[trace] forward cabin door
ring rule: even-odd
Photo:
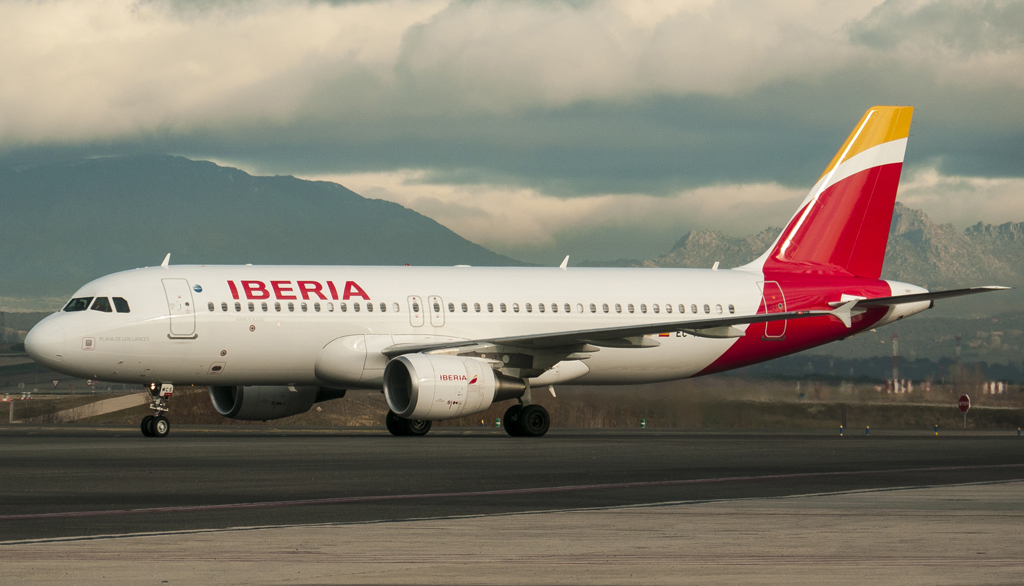
[[[162,279],[169,309],[170,320],[170,337],[195,338],[196,320],[192,292],[186,279],[171,278],[173,279]]]
[[[786,312],[786,304],[782,289],[777,282],[771,281],[759,282],[762,291],[762,295],[767,314],[776,313],[782,313]],[[765,331],[763,339],[770,340],[781,340],[785,338],[787,319],[765,323]]]
[[[408,301],[410,313],[410,322],[412,326],[417,327],[423,326],[425,321],[424,314],[425,309],[422,300],[419,296],[409,296]]]

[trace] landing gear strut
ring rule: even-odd
[[[154,410],[154,415],[149,415],[143,418],[140,427],[142,434],[147,437],[166,437],[169,433],[170,429],[170,425],[169,421],[165,415],[169,410],[168,404],[169,400],[173,394],[173,385],[169,384],[162,384],[158,386],[157,383],[152,383],[149,390],[151,397],[150,409]]]
[[[391,434],[395,436],[422,436],[427,434],[431,428],[432,422],[427,420],[412,420],[401,417],[389,410],[386,416],[386,427]]]

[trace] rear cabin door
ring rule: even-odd
[[[763,299],[767,314],[786,312],[786,304],[782,289],[777,282],[772,281],[760,282]],[[781,340],[785,338],[787,320],[781,320],[765,323],[765,328],[764,339],[769,340]]]
[[[192,292],[186,279],[171,278],[173,279],[162,279],[169,309],[170,321],[170,336],[175,337],[194,337],[196,325]]]

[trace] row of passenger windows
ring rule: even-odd
[[[610,305],[605,303],[600,306],[601,313],[610,313],[614,307],[614,313],[623,313],[624,309],[629,313],[636,313],[647,314],[649,310],[655,314],[662,313],[673,314],[673,304],[653,304],[649,307],[645,302],[637,306],[631,303],[624,305],[617,303]],[[293,313],[297,309],[302,312],[308,312],[311,304],[313,312],[335,312],[334,302],[324,303],[288,302],[284,305],[280,302],[273,302],[273,310],[279,312],[286,310]],[[364,310],[369,313],[376,310],[373,302],[352,302],[352,311],[357,312]],[[535,308],[540,314],[549,311],[557,314],[560,309],[558,304],[554,303],[549,304],[539,303]],[[690,304],[689,313],[698,314],[701,308],[704,314],[712,314],[712,304],[703,304],[702,308],[696,304]],[[522,308],[527,313],[533,313],[535,306],[531,303],[524,303]],[[560,308],[565,313],[573,313],[573,304],[566,303]],[[347,312],[350,306],[345,302],[338,302],[338,311]],[[500,302],[497,306],[501,313],[507,313],[510,305]],[[383,313],[389,310],[388,303],[380,302],[376,307]],[[714,304],[713,309],[716,314],[723,314],[725,310],[721,304]],[[437,314],[443,310],[439,301],[434,301],[432,309]],[[677,308],[679,314],[687,314],[687,305],[678,303]],[[459,306],[462,313],[468,313],[470,309],[469,303],[463,302]],[[472,303],[473,312],[479,313],[483,311],[483,306],[479,303]],[[512,313],[520,313],[521,307],[519,303],[511,303]],[[585,309],[583,303],[576,303],[575,308],[576,313],[584,313]],[[456,313],[456,303],[448,302],[447,307],[449,313]],[[235,312],[241,312],[243,307],[242,302],[236,301],[233,306]],[[256,311],[256,303],[251,301],[246,304],[248,311],[252,312]],[[495,310],[495,304],[486,302],[486,311],[492,314]],[[265,312],[270,310],[269,302],[260,302],[259,307]],[[221,312],[229,312],[229,303],[221,302],[220,306]],[[598,304],[590,303],[589,308],[590,313],[598,313]],[[401,311],[400,303],[394,302],[390,309],[395,312]],[[213,313],[217,309],[214,302],[208,302],[208,310]],[[730,304],[726,307],[730,314],[735,314],[735,305]],[[420,306],[415,301],[412,305],[413,312],[420,312]]]
[[[559,304],[553,303],[547,305],[540,303],[535,306],[539,313],[545,313],[549,308],[551,313],[559,313]],[[662,305],[652,304],[649,309],[656,314],[661,313],[663,307],[665,313],[669,314],[673,313],[673,304]],[[566,303],[561,306],[564,313],[573,313],[573,304]],[[627,313],[636,313],[638,307],[630,303],[625,305]],[[526,303],[522,306],[526,313],[531,313],[535,310],[533,304]],[[585,313],[584,304],[578,302],[575,306],[576,313]],[[613,305],[615,313],[623,313],[623,305],[618,302]],[[513,313],[520,313],[520,303],[511,303],[511,309]],[[611,313],[611,306],[604,302],[601,307],[602,313]],[[498,307],[501,313],[506,313],[510,307],[504,303],[499,303]],[[589,313],[598,313],[598,306],[594,303],[589,303]],[[684,314],[688,311],[686,304],[678,304],[678,313]],[[709,315],[712,311],[712,305],[703,303],[703,312]],[[644,314],[648,313],[648,305],[643,303],[639,305],[639,312]],[[690,304],[690,313],[699,314],[698,304]],[[493,313],[495,309],[494,303],[486,303],[486,312]],[[724,311],[722,304],[715,304],[714,311],[721,315]],[[456,313],[455,303],[448,302],[448,313]],[[480,303],[473,303],[473,312],[481,313],[482,308]],[[460,306],[461,311],[465,313],[469,312],[469,305],[463,301]],[[435,313],[440,313],[441,309],[439,302],[434,302],[433,309]],[[727,306],[730,314],[735,314],[735,308],[733,304]],[[419,311],[415,303],[412,310]]]
[[[301,301],[297,306],[295,302],[288,302],[284,304],[275,301],[272,306],[275,311],[280,312],[284,310],[291,312],[298,310],[302,312],[307,312],[311,309],[315,312],[335,312],[335,306],[333,302],[320,303],[316,302],[310,304]],[[371,302],[352,302],[352,311],[357,312],[363,311],[370,312],[375,311],[375,305]],[[348,302],[339,302],[337,309],[341,312],[347,312],[349,308]],[[246,303],[247,311],[256,312],[257,304],[251,301]],[[272,307],[266,302],[260,302],[258,307],[266,313]],[[388,312],[389,306],[384,302],[380,302],[376,307],[382,312]],[[235,312],[241,312],[243,308],[242,302],[234,301],[233,306]],[[229,304],[225,302],[220,302],[220,308],[222,312],[229,312]],[[208,310],[213,313],[217,308],[214,302],[208,302]],[[391,305],[391,311],[400,312],[400,305],[396,302]]]
[[[130,313],[130,308],[128,303],[124,298],[118,297],[113,297],[113,307],[109,298],[105,297],[85,297],[81,298],[74,298],[64,307],[63,311],[70,312],[84,311],[87,309],[108,313],[112,313],[116,307],[117,313]]]

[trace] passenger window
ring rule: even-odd
[[[729,313],[731,314],[735,314],[735,307],[733,304],[729,304],[728,307]]]
[[[450,302],[449,301],[448,308],[449,312],[455,312],[455,307],[454,303]]]
[[[262,311],[267,312],[268,310],[268,305],[266,302],[262,302],[261,305],[261,307]]]
[[[468,311],[468,307],[467,303],[463,302],[461,304],[461,309],[463,313],[469,312]]]
[[[300,307],[303,312],[307,312],[308,310],[308,306],[306,302],[302,302],[300,305]]]
[[[595,313],[597,312],[597,308],[595,304],[591,302],[590,307],[590,311],[591,313]]]
[[[215,304],[212,302],[208,302],[208,311],[213,312],[215,311]]]
[[[642,304],[640,305],[641,313],[647,314],[647,308],[646,304]]]
[[[124,298],[118,297],[114,297],[113,300],[115,308],[118,313],[130,313],[129,303]]]
[[[540,313],[544,313],[545,311],[545,304],[541,303],[539,304],[538,305],[538,310]]]
[[[275,301],[274,306],[275,311],[280,312],[281,310],[281,306],[280,302],[276,302]]]
[[[716,313],[718,314],[722,314],[723,312],[723,308],[721,304],[716,304]]]
[[[321,306],[319,302],[315,302],[313,307],[315,312],[320,312],[321,310]]]
[[[666,304],[665,309],[667,314],[671,314],[672,312],[672,308],[671,304]]]
[[[558,311],[558,307],[556,303],[552,303],[551,305],[551,309],[552,313],[557,313]]]
[[[84,311],[89,308],[89,306],[93,298],[91,297],[86,297],[82,298],[75,298],[69,301],[63,311],[68,312]]]
[[[386,312],[387,310],[387,306],[385,302],[380,302],[380,311],[382,312]]]
[[[400,312],[400,307],[399,303],[395,302],[393,302],[393,311],[396,312]]]
[[[582,304],[578,303],[576,309],[578,313],[583,313],[584,309]]]
[[[254,303],[252,302],[248,302],[248,309],[250,312],[254,312],[255,310]]]
[[[353,302],[353,308],[354,312],[359,312],[360,310],[360,303],[358,302]],[[435,306],[435,310],[439,310],[436,307],[436,303]]]
[[[525,306],[526,312],[528,313],[532,313],[532,306],[530,303],[526,303]]]
[[[228,310],[228,306],[226,302],[222,302],[221,304],[221,308],[222,312],[227,312]],[[115,297],[115,306],[117,305],[117,301]]]
[[[507,307],[505,303],[503,301],[501,304],[500,302],[499,308],[502,313],[506,313],[507,311]]]
[[[295,308],[294,304],[293,302],[289,302],[288,305],[288,309],[290,312],[294,312]]]
[[[513,308],[513,312],[518,313],[520,309],[518,303],[513,303],[512,308]]]
[[[92,310],[110,313],[113,311],[108,298],[103,297],[96,298],[91,307]]]
[[[609,313],[609,306],[607,303],[603,303],[605,304],[602,304],[602,309],[604,313]]]
[[[617,303],[615,305],[615,309],[616,313],[620,313],[622,312],[622,308],[621,304]]]
[[[634,305],[632,304],[628,304],[627,309],[628,307],[628,312],[632,314],[633,313],[635,312]]]
[[[684,304],[679,304],[678,309],[680,314],[684,314],[686,313],[686,309]]]
[[[691,312],[695,314],[698,313],[698,309],[696,304],[691,304]]]
[[[660,313],[660,309],[658,304],[654,304],[652,308],[655,314]]]
[[[477,313],[481,312],[481,305],[478,303],[474,303],[474,309]]]
[[[241,304],[240,302],[236,302],[235,301],[234,306],[236,312],[240,312],[241,310]]]
[[[704,306],[703,306],[705,314],[709,314],[710,312],[710,307],[708,304],[704,304]]]
[[[436,301],[434,302],[433,303],[433,311],[436,313],[440,313],[441,309],[440,304]]]
[[[564,310],[566,313],[570,313],[571,311],[571,305],[567,303],[565,304],[564,305]]]
[[[372,312],[373,310],[373,306],[372,302],[366,302],[365,307],[366,305],[366,311],[368,312]]]
[[[332,312],[334,311],[334,307],[332,302],[328,302],[327,304],[327,308],[328,312]]]
[[[487,303],[487,309],[489,313],[493,313],[494,309],[493,303]]]

